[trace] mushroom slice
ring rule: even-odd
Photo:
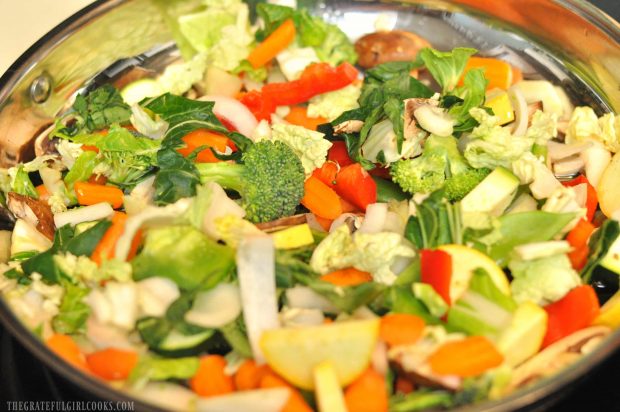
[[[299,215],[290,216],[282,218],[269,222],[260,223],[256,224],[259,229],[266,232],[272,232],[282,230],[290,227],[299,225],[307,223],[307,219],[306,214],[297,214]]]
[[[415,365],[408,365],[406,361],[402,356],[392,361],[392,365],[415,384],[429,387],[446,389],[452,391],[456,391],[460,389],[462,384],[462,378],[456,376],[448,375],[444,376],[438,375],[432,372],[429,364],[425,362]]]
[[[347,133],[353,133],[361,131],[364,124],[364,122],[360,120],[347,120],[335,126],[333,132],[335,135]]]
[[[56,145],[59,140],[58,138],[54,138],[50,139],[49,135],[56,126],[52,124],[35,137],[34,142],[34,149],[36,157],[57,153]]]
[[[514,370],[511,382],[506,391],[512,391],[533,382],[538,379],[551,374],[555,372],[580,358],[584,354],[588,353],[602,339],[611,332],[610,328],[602,326],[593,326],[578,331],[558,341],[547,347],[536,355],[520,365]]]
[[[415,111],[420,108],[424,106],[438,107],[438,101],[434,99],[420,98],[412,98],[404,100],[404,139],[411,139],[415,138],[422,129],[418,128],[416,121],[415,115]]]
[[[38,231],[50,239],[54,239],[55,228],[53,214],[49,205],[40,200],[34,199],[28,196],[21,195],[11,191],[8,195],[7,207],[17,218],[22,219],[36,227]]]
[[[425,39],[413,33],[399,30],[383,31],[367,34],[355,42],[355,49],[359,57],[358,64],[364,68],[370,68],[386,62],[399,61],[414,61],[420,49],[426,47],[430,47],[430,43]]]

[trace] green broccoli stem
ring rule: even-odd
[[[240,164],[235,164],[224,162],[218,162],[214,163],[202,163],[196,164],[202,184],[210,180],[219,184],[224,188],[241,192],[243,187],[243,174],[245,170],[245,166]]]

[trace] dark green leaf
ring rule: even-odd
[[[11,189],[14,192],[18,194],[31,197],[38,200],[39,196],[38,193],[33,184],[28,174],[21,164],[17,169],[13,183]]]
[[[105,233],[112,223],[108,220],[102,220],[94,226],[90,228],[69,240],[63,250],[77,256],[89,256],[91,255]]]
[[[620,226],[617,220],[607,219],[603,224],[593,235],[589,242],[591,253],[587,263],[581,272],[581,276],[586,283],[590,282],[594,270],[607,255],[611,246],[620,234]]]
[[[121,123],[128,122],[131,115],[131,109],[123,100],[121,94],[112,86],[107,84],[90,92],[87,96],[77,95],[73,108],[81,118],[81,124],[89,131],[100,130],[114,123]]]

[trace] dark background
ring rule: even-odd
[[[56,397],[57,393],[49,394],[49,381],[57,381],[49,372],[43,369],[39,362],[30,356],[27,352],[8,337],[0,326],[0,348],[2,352],[0,358],[0,410],[4,409],[6,400],[15,400],[15,393],[19,393],[20,400],[50,400]],[[551,409],[552,412],[583,411],[620,411],[620,351],[603,365],[591,373],[581,385],[571,389],[567,388],[566,391],[571,391],[564,400]],[[620,0],[590,0],[593,4],[602,9],[617,20],[620,20]],[[63,396],[72,400],[75,394],[70,391]],[[31,372],[25,375],[21,373],[27,371]],[[56,393],[56,388],[51,391]]]

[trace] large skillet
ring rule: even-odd
[[[435,0],[375,1],[345,0],[320,1],[298,0],[304,5],[339,26],[353,38],[374,30],[373,22],[382,13],[394,27],[416,32],[430,40],[436,48],[447,49],[457,46],[474,46],[486,55],[502,57],[524,68],[526,73],[546,78],[564,86],[574,100],[593,106],[598,111],[620,111],[620,24],[583,0]],[[0,79],[0,165],[5,167],[32,157],[34,153],[31,138],[50,123],[54,116],[66,107],[66,102],[77,92],[104,82],[123,82],[136,73],[135,65],[157,70],[177,56],[172,34],[166,22],[194,7],[198,0],[100,0],[64,21],[25,52]],[[497,411],[546,408],[620,348],[620,329],[606,339],[596,350],[557,374],[500,400],[469,406],[461,409]],[[94,398],[116,401],[130,400],[126,394],[116,391],[112,387],[69,366],[52,353],[13,315],[0,298],[0,321],[14,337],[47,366]],[[136,401],[136,410],[155,409]],[[606,286],[613,290],[617,285]]]

